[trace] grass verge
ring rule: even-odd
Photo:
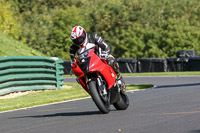
[[[0,32],[0,47],[1,45],[0,53],[0,57],[7,56],[45,56],[45,55],[38,51],[28,47],[28,46],[22,43],[21,42],[11,38],[7,36]]]
[[[13,98],[0,99],[0,112],[10,110],[16,109],[29,107],[51,103],[58,102],[75,99],[80,98],[89,97],[89,95],[87,93],[79,84],[75,83],[66,83],[63,89],[52,90],[36,91],[29,92],[28,94],[21,96],[20,96]],[[127,85],[127,90],[142,89],[148,88],[152,87],[152,85],[146,84],[142,85]]]
[[[184,72],[156,72],[142,73],[122,73],[123,76],[196,76],[200,75],[200,71],[188,71]],[[76,77],[73,75],[64,75],[64,77]]]
[[[200,71],[189,71],[185,72],[154,72],[150,73],[152,72],[146,73],[122,73],[123,76],[195,76],[200,75]]]

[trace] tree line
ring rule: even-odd
[[[102,36],[112,48],[112,54],[118,58],[139,58],[143,57],[152,58],[163,58],[175,56],[177,51],[182,50],[195,50],[200,54],[200,4],[199,0],[120,0],[0,0],[0,31],[14,38],[35,49],[40,51],[48,56],[56,56],[66,60],[70,59],[69,50],[71,45],[70,34],[72,27],[76,25],[80,25],[86,29],[87,33],[96,33]]]

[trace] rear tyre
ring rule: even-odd
[[[102,113],[106,114],[110,112],[110,105],[108,101],[106,102],[104,102],[100,96],[99,91],[97,86],[96,81],[92,81],[87,85],[89,85],[90,93],[93,100],[98,108]]]
[[[128,108],[129,104],[129,99],[126,93],[124,92],[120,92],[119,97],[119,101],[113,104],[114,107],[118,110],[126,110]]]

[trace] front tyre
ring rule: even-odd
[[[98,87],[96,83],[97,82],[93,80],[91,81],[90,81],[88,85],[89,87],[90,93],[93,100],[98,108],[102,113],[106,114],[110,112],[110,105],[107,100],[107,102],[105,102],[103,101],[99,93],[99,91]]]
[[[124,92],[120,92],[119,96],[120,100],[112,105],[118,110],[126,110],[128,108],[129,104],[129,99],[126,93]]]

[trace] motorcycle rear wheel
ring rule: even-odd
[[[98,88],[96,81],[92,80],[93,81],[90,81],[88,85],[89,85],[90,93],[93,100],[98,108],[102,113],[106,114],[110,112],[110,105],[107,100],[106,104],[102,99],[100,95],[97,86]]]
[[[114,103],[113,104],[114,107],[118,110],[126,110],[128,108],[129,104],[129,99],[126,93],[124,92],[120,92],[119,97],[120,98],[118,102]]]

